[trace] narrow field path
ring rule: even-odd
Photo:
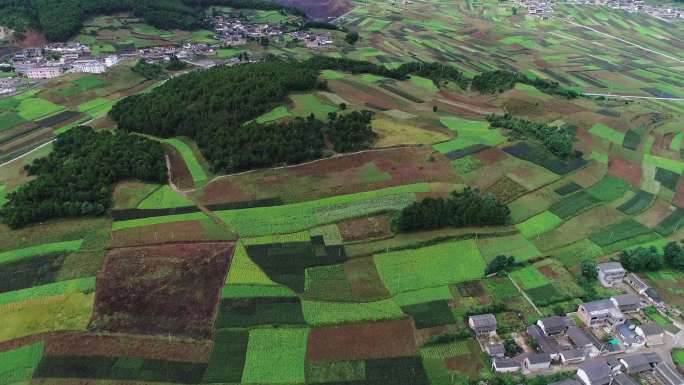
[[[528,296],[522,289],[510,276],[510,274],[507,274],[507,276],[522,296],[529,302],[536,312],[540,315],[542,315],[542,313]]]
[[[585,93],[585,95],[590,96],[594,96],[613,97],[617,98],[636,99],[658,100],[675,101],[684,101],[684,98],[668,97],[637,96],[633,95],[622,95],[614,94],[592,93]]]

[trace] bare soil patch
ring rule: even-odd
[[[171,181],[180,189],[189,189],[194,187],[194,182],[191,173],[180,152],[170,145],[163,145],[164,148],[169,159],[171,172]]]
[[[408,356],[416,354],[417,350],[414,333],[413,322],[409,319],[402,320],[327,327],[312,329],[308,339],[307,360],[312,362],[337,361]]]
[[[337,225],[344,241],[353,241],[387,236],[391,234],[390,226],[391,218],[387,215],[376,216],[352,219],[341,222]]]
[[[209,338],[220,298],[220,289],[223,285],[234,246],[231,242],[210,243],[190,243],[113,249],[107,254],[105,262],[97,277],[95,304],[90,326],[90,330],[137,334],[186,336],[196,338]]]
[[[633,162],[611,155],[609,161],[608,174],[614,176],[618,177],[627,181],[634,186],[640,186],[641,182],[642,172],[640,164]]]

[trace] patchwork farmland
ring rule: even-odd
[[[0,226],[0,383],[253,384],[461,384],[494,378],[490,360],[467,325],[470,314],[494,313],[500,335],[508,339],[543,317],[575,311],[580,303],[615,293],[583,278],[582,262],[616,260],[622,251],[653,246],[660,250],[669,242],[684,240],[684,153],[681,148],[684,104],[663,100],[587,97],[566,99],[521,82],[505,92],[489,95],[415,75],[406,80],[328,69],[319,74],[326,88],[294,92],[253,120],[259,124],[285,123],[312,116],[320,119],[365,110],[374,112],[370,126],[377,136],[368,150],[336,154],[327,143],[322,159],[225,175],[215,169],[191,137],[150,138],[163,144],[169,173],[169,184],[124,180],[112,187],[112,206],[103,216],[55,219],[18,229]],[[642,51],[571,24],[534,18],[498,2],[447,1],[384,2],[360,1],[339,23],[361,34],[359,42],[323,54],[367,61],[393,68],[415,59],[452,64],[470,78],[491,69],[508,69],[588,93],[684,97],[681,61],[646,56]],[[148,90],[162,82],[145,79],[125,64],[102,76],[70,74],[0,101],[0,204],[34,178],[23,167],[51,153],[55,136],[82,124],[116,132],[116,123],[106,114],[119,99]],[[445,198],[469,186],[509,207],[510,219],[505,225],[449,227],[400,232],[396,220],[402,209],[425,199]],[[630,39],[681,59],[682,27],[649,17],[643,23],[630,14],[601,8],[599,12],[569,4],[560,6],[575,22],[612,32],[629,26]],[[158,30],[124,15],[90,19],[76,39],[94,44],[100,54],[119,48],[117,44],[138,48],[182,42],[191,32]],[[505,113],[574,133],[571,157],[557,157],[536,140],[491,125],[488,115]],[[669,326],[682,320],[684,284],[683,272],[668,268],[640,275],[672,306],[671,319],[649,309],[649,320]],[[306,50],[276,46],[257,48],[258,54],[273,53],[301,59],[310,55]],[[508,272],[489,276],[485,269],[501,255],[514,257]],[[250,18],[279,18],[279,13],[246,11]],[[197,35],[212,42],[205,30]]]

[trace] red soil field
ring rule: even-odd
[[[308,337],[307,360],[311,362],[339,361],[407,356],[416,354],[417,350],[415,340],[413,324],[410,319],[402,320],[327,327],[312,329]]]
[[[344,99],[354,99],[352,101],[357,101],[361,104],[367,103],[387,110],[394,109],[402,109],[402,104],[391,96],[382,92],[377,89],[359,84],[341,80],[329,80],[328,85],[331,91],[339,95],[343,95]]]
[[[171,176],[172,181],[179,189],[189,189],[195,186],[191,173],[180,152],[170,145],[163,145],[169,161],[170,162]]]
[[[206,233],[200,221],[181,221],[179,222],[165,223],[119,230],[111,232],[112,242],[111,247],[115,248],[181,242],[195,242],[217,240]]]
[[[381,215],[379,216],[357,218],[348,220],[338,223],[338,227],[344,241],[352,241],[373,238],[383,237],[391,234],[390,227],[390,217],[386,215]]]
[[[608,174],[612,176],[618,177],[627,181],[634,186],[637,187],[641,185],[642,173],[640,164],[619,158],[613,155],[611,155],[609,159],[609,165]]]
[[[212,341],[207,341],[170,339],[166,337],[161,337],[125,335],[104,335],[85,332],[87,333],[55,333],[46,338],[45,355],[72,356],[136,357],[151,359],[199,363],[208,362],[212,347]]]
[[[672,201],[672,204],[678,207],[683,208],[684,208],[684,176],[681,176],[677,183],[675,195]]]
[[[350,11],[354,6],[352,2],[347,0],[279,0],[278,2],[282,4],[295,6],[306,13],[309,17],[326,21],[331,18],[334,19]]]
[[[342,155],[313,162],[281,169],[257,171],[218,179],[205,186],[203,196],[198,199],[203,205],[219,203],[243,201],[252,199],[280,197],[286,202],[316,199],[336,195],[354,193],[419,182],[432,182],[461,183],[462,179],[456,174],[450,162],[444,155],[437,153],[426,147],[405,147]],[[388,180],[364,181],[364,172],[370,167],[374,167],[390,175]],[[253,193],[245,191],[240,186],[252,186]]]
[[[97,275],[96,292],[93,315],[90,326],[90,330],[138,334],[186,336],[196,338],[207,338],[211,335],[213,322],[219,303],[220,289],[223,285],[234,246],[230,241],[210,243],[190,243],[113,249],[108,252],[103,266]]]

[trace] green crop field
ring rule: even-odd
[[[10,292],[0,293],[0,309],[5,305],[29,300],[58,295],[71,293],[91,291],[95,289],[95,277],[81,278],[53,283],[15,291]]]
[[[378,254],[374,256],[375,263],[383,281],[391,293],[395,295],[404,292],[465,281],[481,277],[484,273],[485,263],[478,250],[476,243],[470,239],[465,241],[449,242],[421,248]]]
[[[295,107],[291,112],[297,116],[301,116],[305,117],[313,114],[320,119],[326,119],[328,113],[337,111],[336,107],[324,103],[312,94],[296,94],[289,97],[293,100]]]
[[[249,332],[249,339],[245,364],[242,380],[243,383],[257,383],[280,384],[303,383],[305,379],[305,357],[309,329],[290,329],[280,328],[278,329],[254,329]]]
[[[548,231],[552,230],[563,223],[563,219],[549,211],[545,211],[524,221],[516,225],[516,226],[525,237],[529,239],[533,238]]]
[[[37,98],[29,98],[21,101],[17,108],[20,117],[28,121],[36,119],[63,110],[63,107],[60,106],[43,99]]]
[[[332,325],[337,324],[367,321],[374,321],[404,318],[404,315],[400,307],[392,299],[379,301],[354,303],[355,302],[332,302],[308,300],[302,300],[302,308],[306,322],[311,326]]]
[[[44,342],[36,342],[11,350],[0,352],[0,378],[3,384],[10,384],[29,383],[35,370],[42,358],[44,349]]]
[[[279,106],[268,112],[260,116],[255,119],[256,122],[262,124],[273,121],[281,119],[287,117],[291,115],[287,108],[283,106]]]
[[[589,132],[599,137],[615,144],[621,146],[625,138],[625,134],[605,125],[601,123],[598,123],[591,127]]]
[[[73,241],[68,241],[51,243],[2,252],[0,254],[0,263],[4,263],[21,259],[58,252],[65,252],[78,250],[81,246],[84,240],[75,240]]]
[[[513,271],[510,275],[522,288],[527,289],[531,289],[539,287],[546,285],[550,283],[549,279],[545,276],[538,270],[536,266],[528,266],[518,270]]]

